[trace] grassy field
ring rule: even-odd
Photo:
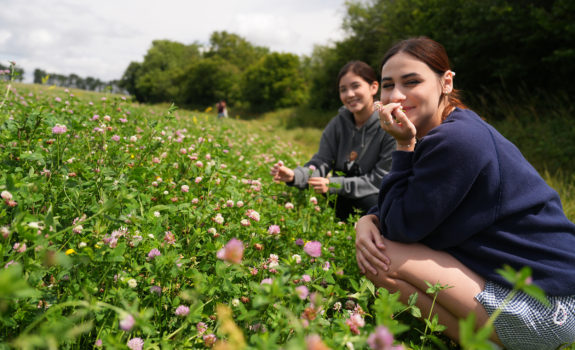
[[[280,110],[248,121],[232,119],[218,120],[213,112],[177,110],[168,105],[147,106],[134,103],[122,96],[17,84],[0,110],[0,258],[0,349],[78,349],[95,348],[118,349],[198,348],[233,349],[366,349],[371,339],[390,341],[410,349],[459,349],[440,334],[440,325],[428,319],[428,325],[413,317],[421,314],[417,306],[399,304],[397,295],[376,288],[359,273],[355,260],[353,225],[334,220],[333,209],[312,191],[301,191],[270,181],[269,169],[279,158],[291,167],[304,162],[317,150],[321,129],[297,121],[310,119],[316,111]],[[567,208],[574,209],[572,172],[542,171],[549,183],[561,193]],[[476,345],[489,346],[469,322],[466,333]],[[322,120],[329,119],[331,113],[322,113]]]

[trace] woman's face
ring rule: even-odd
[[[421,137],[441,123],[441,116],[444,106],[440,101],[446,83],[444,78],[440,77],[423,62],[408,54],[400,52],[389,59],[382,68],[381,101],[384,105],[393,102],[400,103],[410,121],[414,124],[417,130],[417,136]]]
[[[373,112],[373,96],[377,93],[378,87],[378,83],[375,81],[370,84],[361,77],[350,71],[341,78],[339,82],[339,92],[340,98],[345,107],[355,115],[358,116],[370,116]]]

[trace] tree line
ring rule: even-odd
[[[89,76],[85,78],[73,73],[69,75],[66,75],[54,73],[50,73],[38,68],[33,71],[33,83],[51,85],[63,87],[74,88],[92,91],[101,92],[123,93],[128,92],[119,85],[119,80],[105,81]]]
[[[131,62],[120,81],[120,85],[142,102],[174,102],[182,106],[196,108],[209,106],[221,99],[227,100],[229,105],[256,112],[260,112],[283,107],[307,105],[320,110],[335,110],[340,104],[335,80],[339,70],[348,60],[357,59],[366,61],[378,71],[381,58],[387,49],[397,41],[412,36],[427,36],[443,44],[451,58],[454,71],[458,72],[457,85],[466,97],[489,96],[500,91],[511,97],[523,94],[535,97],[541,93],[575,93],[575,86],[568,77],[575,77],[575,2],[567,0],[372,0],[346,2],[346,14],[342,25],[346,32],[346,38],[328,46],[316,46],[311,56],[298,56],[287,53],[270,52],[268,48],[256,46],[236,34],[225,32],[213,32],[207,48],[196,43],[189,45],[166,40],[155,40],[141,62]]]
[[[342,26],[346,33],[345,38],[330,45],[317,45],[310,56],[299,56],[289,53],[271,52],[268,48],[254,45],[238,35],[224,31],[212,33],[208,46],[197,43],[185,44],[168,40],[154,40],[141,62],[131,62],[119,80],[104,82],[92,77],[83,78],[74,74],[68,75],[51,74],[39,69],[34,70],[34,82],[98,91],[128,92],[141,102],[151,103],[172,102],[182,107],[204,109],[223,98],[232,109],[258,113],[285,107],[302,106],[322,110],[336,110],[340,104],[337,92],[336,77],[339,70],[346,62],[356,59],[365,61],[379,71],[380,60],[388,48],[399,40],[414,36],[427,36],[443,44],[449,54],[454,71],[458,72],[456,85],[463,93],[466,100],[479,100],[483,103],[499,95],[506,98],[541,99],[544,105],[548,96],[561,95],[569,96],[575,92],[575,84],[570,83],[575,73],[575,0],[354,0],[346,2],[346,12]]]

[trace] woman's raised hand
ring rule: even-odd
[[[270,171],[270,175],[272,175],[274,181],[288,182],[292,182],[294,179],[294,171],[291,169],[285,166],[284,165],[282,161],[278,161],[271,169]]]
[[[399,145],[415,145],[417,131],[415,126],[408,118],[404,111],[403,111],[400,103],[390,103],[386,105],[379,104],[375,106],[379,112],[381,128],[394,137]]]

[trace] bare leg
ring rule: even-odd
[[[489,318],[485,309],[474,297],[484,289],[485,282],[483,278],[462,264],[456,259],[447,253],[434,250],[422,244],[405,244],[383,239],[386,246],[384,253],[388,256],[391,262],[389,271],[378,271],[377,275],[365,274],[376,286],[385,288],[392,292],[401,292],[401,302],[406,303],[410,295],[417,292],[418,296],[417,306],[422,310],[424,316],[428,315],[432,304],[432,297],[423,292],[428,288],[425,281],[433,284],[438,283],[452,287],[439,293],[433,308],[433,314],[437,314],[441,323],[447,327],[445,334],[455,341],[459,342],[459,319],[466,318],[471,311],[475,313],[478,326],[483,326]],[[495,332],[491,338],[494,342],[501,344]]]

